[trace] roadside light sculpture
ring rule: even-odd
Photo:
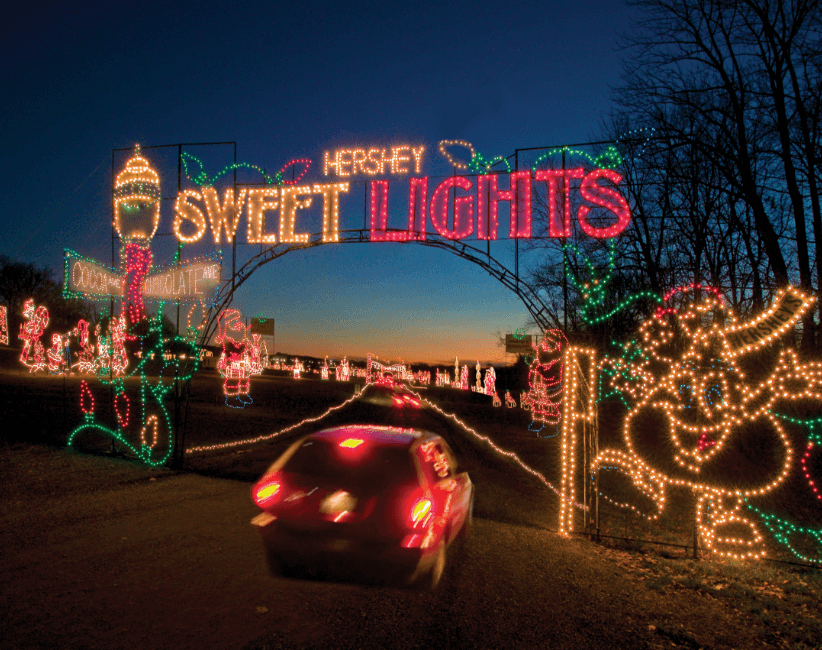
[[[214,340],[224,348],[216,366],[224,380],[224,393],[226,397],[226,405],[235,408],[243,408],[254,401],[249,395],[251,370],[251,353],[246,336],[246,328],[241,319],[240,312],[235,309],[226,309],[218,315],[218,334]],[[236,337],[232,332],[238,333]]]
[[[521,401],[523,409],[531,409],[533,422],[538,422],[542,424],[558,425],[561,418],[561,410],[563,386],[563,355],[568,343],[562,331],[557,329],[550,329],[545,331],[541,341],[532,345],[534,352],[533,359],[529,371],[529,389]]]
[[[17,337],[25,341],[19,358],[22,363],[27,366],[32,373],[45,369],[47,363],[45,357],[45,350],[40,340],[49,322],[49,313],[45,306],[35,306],[33,299],[29,299],[24,302],[23,315],[28,321],[20,325],[20,331]]]
[[[634,344],[640,352],[626,359],[612,360],[611,386],[630,396],[631,405],[623,427],[624,449],[603,449],[592,463],[591,472],[604,467],[618,468],[628,476],[639,491],[654,501],[661,513],[670,492],[678,488],[692,491],[697,496],[695,517],[700,537],[706,547],[719,555],[737,558],[761,558],[766,552],[757,523],[747,518],[746,500],[769,493],[786,480],[796,457],[793,446],[771,409],[777,402],[797,399],[822,401],[822,363],[801,364],[793,350],[784,349],[777,355],[770,375],[755,381],[745,376],[738,362],[743,356],[776,342],[815,301],[791,287],[778,294],[773,306],[751,322],[739,324],[720,296],[705,290],[699,300],[682,309],[658,308],[654,316],[643,324]]]
[[[150,243],[159,226],[161,197],[159,176],[141,154],[139,145],[136,145],[134,156],[127,162],[126,166],[116,177],[114,191],[114,226],[124,244],[121,254],[123,257],[126,274],[124,282],[124,297],[128,312],[130,323],[135,323],[145,318],[145,310],[143,298],[143,282],[151,267],[152,257],[150,250]]]

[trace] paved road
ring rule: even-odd
[[[0,578],[0,600],[4,614],[0,647],[5,648],[220,648],[265,648],[606,647],[618,641],[630,647],[641,647],[644,633],[638,621],[624,621],[621,609],[612,606],[631,585],[623,585],[611,564],[592,562],[584,543],[561,540],[552,533],[538,528],[478,519],[469,542],[456,552],[440,593],[272,578],[267,574],[258,535],[248,522],[257,511],[250,501],[247,484],[184,474],[124,486],[109,492],[66,499],[57,498],[34,517],[14,520],[19,538],[7,545]],[[35,530],[23,549],[21,537],[32,525]]]
[[[4,466],[5,497],[0,505],[0,548],[4,549],[0,571],[0,648],[204,649],[289,648],[633,648],[662,647],[648,626],[662,613],[675,619],[684,596],[659,594],[630,579],[584,539],[563,540],[550,530],[557,498],[509,462],[478,445],[451,438],[459,452],[477,464],[477,516],[471,538],[453,553],[442,587],[434,594],[402,589],[281,579],[268,576],[258,534],[248,522],[257,512],[249,497],[250,482],[197,475],[112,467],[113,460],[50,449]],[[718,615],[717,610],[688,603],[689,617]],[[120,479],[99,483],[102,478],[117,475]]]

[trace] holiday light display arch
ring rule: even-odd
[[[127,327],[147,319],[145,301],[175,305],[192,305],[188,317],[199,303],[203,313],[202,323],[177,339],[194,353],[195,339],[202,345],[215,335],[221,315],[227,314],[235,293],[257,269],[287,253],[329,243],[403,242],[442,249],[478,265],[518,295],[536,323],[548,328],[551,313],[536,291],[519,276],[519,239],[532,237],[531,212],[532,190],[542,183],[551,202],[545,235],[564,239],[572,235],[572,215],[586,236],[609,238],[618,235],[631,221],[627,202],[615,188],[622,179],[614,169],[621,159],[612,145],[596,158],[568,147],[536,148],[545,154],[520,168],[520,151],[515,151],[513,168],[506,157],[486,159],[464,141],[440,141],[439,154],[452,165],[453,176],[421,176],[426,146],[401,145],[388,148],[342,149],[323,153],[322,180],[309,185],[303,178],[313,163],[309,159],[292,160],[271,178],[259,167],[242,163],[235,163],[218,174],[188,173],[194,158],[177,145],[115,150],[129,154],[129,159],[112,180],[112,226],[121,244],[119,269],[67,250],[65,255],[64,296],[109,302],[121,304],[121,313],[109,337],[97,335],[98,342],[109,346],[130,335]],[[172,230],[180,243],[173,262],[164,268],[155,265],[150,245],[161,222],[162,184],[148,151],[168,147],[177,149],[178,175]],[[350,189],[347,177],[357,177],[370,192],[370,207],[363,216],[370,219],[370,228],[340,229],[339,198]],[[408,229],[388,227],[389,182],[408,182]],[[322,202],[322,230],[312,233],[299,232],[295,222],[298,211],[311,205],[311,193]],[[213,184],[219,176],[242,167],[256,170],[266,179],[263,184],[235,184],[219,192]],[[235,258],[237,227],[244,211],[247,219],[247,244],[261,244],[261,251],[236,269]],[[500,233],[515,241],[515,269],[510,269],[491,254],[490,244]],[[183,260],[182,245],[199,242],[210,229],[216,250],[201,258]],[[83,394],[84,429],[104,430],[94,421],[94,406],[88,386]],[[235,371],[230,388],[243,401],[249,401],[246,375]],[[231,243],[232,271],[229,278],[223,277],[221,242]],[[280,211],[278,232],[265,232],[266,212]],[[127,359],[110,358],[108,367],[117,377],[124,372]],[[161,418],[152,421],[154,441],[159,420],[171,438],[172,424],[164,411]],[[507,203],[511,227],[499,228],[500,203]],[[538,161],[561,155],[562,168],[541,168]],[[191,376],[172,363],[176,396],[180,381]],[[566,154],[587,156],[587,163],[565,166]],[[142,437],[139,454],[151,463],[156,461]],[[120,419],[107,431],[118,440],[123,426]],[[581,196],[579,208],[571,215],[571,191]],[[143,360],[134,369],[148,389]],[[183,188],[181,170],[185,166],[187,179],[197,186]],[[54,354],[33,363],[58,362],[56,342]],[[29,334],[36,357],[39,329]],[[145,412],[140,423],[144,431],[149,424]],[[476,240],[464,241],[476,230]],[[122,394],[122,386],[115,384],[115,393]]]
[[[236,162],[236,143],[202,143],[234,146],[235,162],[217,173],[207,174],[201,161],[183,149],[197,144],[137,147],[133,174],[145,175],[150,187],[159,187],[159,179],[145,159],[151,149],[178,149],[177,188],[171,231],[182,245],[212,240],[216,250],[228,243],[231,251],[231,272],[215,274],[222,256],[151,271],[138,265],[145,254],[135,248],[128,257],[139,278],[120,291],[131,305],[139,285],[145,298],[177,301],[194,298],[192,286],[219,284],[208,300],[209,309],[201,340],[208,341],[216,333],[218,316],[232,305],[234,293],[261,267],[287,253],[329,243],[413,243],[450,252],[481,267],[519,297],[536,324],[545,329],[559,324],[537,290],[519,275],[519,239],[573,237],[575,233],[594,238],[614,238],[630,224],[630,209],[619,186],[623,179],[616,170],[622,163],[616,144],[632,144],[631,134],[620,142],[517,149],[511,156],[486,158],[467,141],[441,140],[436,147],[413,143],[384,147],[360,147],[324,151],[316,164],[310,159],[293,159],[272,176],[256,165]],[[114,294],[123,283],[116,271],[69,252],[66,267],[67,295],[83,297]],[[342,205],[352,197],[351,188],[358,183],[364,188],[363,228],[340,228]],[[513,270],[493,255],[490,243],[500,238],[514,240]],[[304,233],[303,211],[321,205],[322,229]],[[387,207],[396,203],[398,192],[402,211],[407,197],[408,228],[390,227],[397,215]],[[542,232],[532,228],[532,204],[539,195],[546,213]],[[260,244],[260,251],[237,265],[236,244]],[[262,175],[263,183],[237,183],[237,169]],[[234,183],[218,189],[216,182],[234,172]],[[119,188],[115,188],[115,227],[119,228],[117,206]],[[149,240],[157,228],[158,212],[150,215],[154,221]],[[155,195],[142,197],[156,208]],[[509,216],[509,224],[499,223],[504,212]],[[453,172],[440,176],[443,166]],[[135,153],[123,148],[112,153]],[[601,151],[596,157],[587,151]]]

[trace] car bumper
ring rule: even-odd
[[[343,531],[327,530],[302,530],[284,525],[275,519],[258,518],[255,523],[260,531],[272,571],[284,570],[298,577],[323,577],[361,579],[383,582],[411,582],[430,568],[434,561],[435,549],[403,548],[399,539],[377,539],[348,534]]]

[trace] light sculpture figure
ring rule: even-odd
[[[170,341],[162,336],[162,316],[147,317],[148,331],[146,335],[133,337],[141,347],[135,355],[138,361],[130,366],[129,373],[118,376],[97,371],[97,378],[100,383],[113,389],[116,426],[110,428],[98,421],[91,387],[85,380],[80,383],[80,406],[84,415],[83,422],[69,434],[67,446],[74,446],[78,438],[86,432],[110,436],[136,457],[149,466],[164,465],[174,453],[173,422],[165,405],[176,380],[186,381],[199,366],[197,348],[192,338],[176,336]],[[94,347],[88,338],[88,323],[81,320],[73,334],[79,337],[84,349],[79,354],[78,371],[95,372]],[[140,404],[139,417],[131,417],[131,404],[125,389],[126,379],[139,377]],[[183,349],[186,353],[166,354],[170,344],[177,350]],[[111,360],[117,363],[116,353]]]
[[[505,396],[505,401],[506,407],[511,408],[513,408],[517,406],[516,401],[512,396],[511,398],[510,391],[506,389]]]
[[[64,337],[57,333],[52,333],[52,347],[47,350],[46,354],[48,361],[48,368],[49,374],[54,375],[60,374],[65,371],[66,365],[65,346]]]
[[[161,196],[159,176],[141,154],[139,145],[136,145],[134,155],[115,179],[114,200],[114,226],[124,244],[122,254],[126,275],[124,282],[124,295],[130,322],[135,323],[145,318],[145,310],[143,298],[143,282],[151,267],[152,255],[149,249],[150,243],[159,226]]]
[[[822,363],[801,364],[793,350],[782,349],[768,376],[757,382],[746,377],[737,360],[772,343],[791,328],[812,305],[814,299],[790,287],[778,293],[771,308],[748,323],[739,323],[717,292],[701,291],[701,299],[683,309],[661,308],[640,329],[638,344],[644,354],[616,361],[621,371],[612,375],[611,384],[625,391],[632,401],[623,427],[624,449],[604,449],[589,468],[617,467],[627,474],[639,490],[655,501],[661,512],[671,489],[690,489],[697,498],[695,517],[702,543],[715,554],[738,558],[759,558],[765,554],[762,536],[756,523],[745,516],[745,501],[771,492],[787,479],[796,455],[788,437],[771,411],[776,402],[795,399],[822,401]],[[774,450],[771,458],[746,455],[745,440],[754,436],[758,446]],[[732,459],[733,473],[727,472],[728,459]],[[660,450],[667,450],[667,457],[660,457]]]
[[[8,324],[7,307],[4,305],[0,305],[0,344],[5,345],[9,345]]]
[[[324,362],[324,364],[321,370],[321,379],[324,380],[328,380],[329,378],[329,370],[327,357],[326,355]]]
[[[563,356],[568,343],[562,331],[557,329],[550,329],[545,331],[541,341],[531,344],[534,351],[533,359],[529,371],[529,388],[525,401],[532,413],[533,421],[545,424],[558,425],[561,418],[561,412],[563,381]]]
[[[29,299],[24,302],[23,312],[26,322],[21,324],[18,336],[24,343],[19,359],[33,373],[45,369],[46,364],[44,347],[40,340],[49,322],[49,312],[43,305],[35,307],[34,299]]]
[[[111,356],[111,367],[112,373],[116,376],[124,374],[129,364],[127,353],[125,346],[127,323],[125,313],[118,317],[113,317],[109,322],[112,351]]]
[[[101,332],[101,324],[98,323],[95,329],[95,333],[97,342],[97,350],[96,367],[99,374],[110,375],[111,353],[111,343],[109,337],[104,336]]]
[[[492,366],[488,366],[485,373],[484,382],[484,391],[487,396],[496,395],[496,391],[495,387],[496,377],[495,370]]]
[[[80,350],[78,353],[78,362],[72,366],[77,368],[77,372],[82,374],[87,373],[94,373],[96,366],[94,354],[94,346],[90,341],[89,325],[87,321],[82,319],[78,322],[78,326],[72,331],[72,335],[76,337],[80,345]]]
[[[247,328],[242,322],[240,312],[235,309],[226,309],[217,316],[218,334],[215,338],[215,342],[222,345],[223,350],[216,366],[224,380],[224,393],[226,397],[226,405],[235,408],[243,408],[254,401],[249,395],[250,387],[251,365],[251,352],[246,335]],[[237,332],[239,336],[234,336],[231,332]]]

